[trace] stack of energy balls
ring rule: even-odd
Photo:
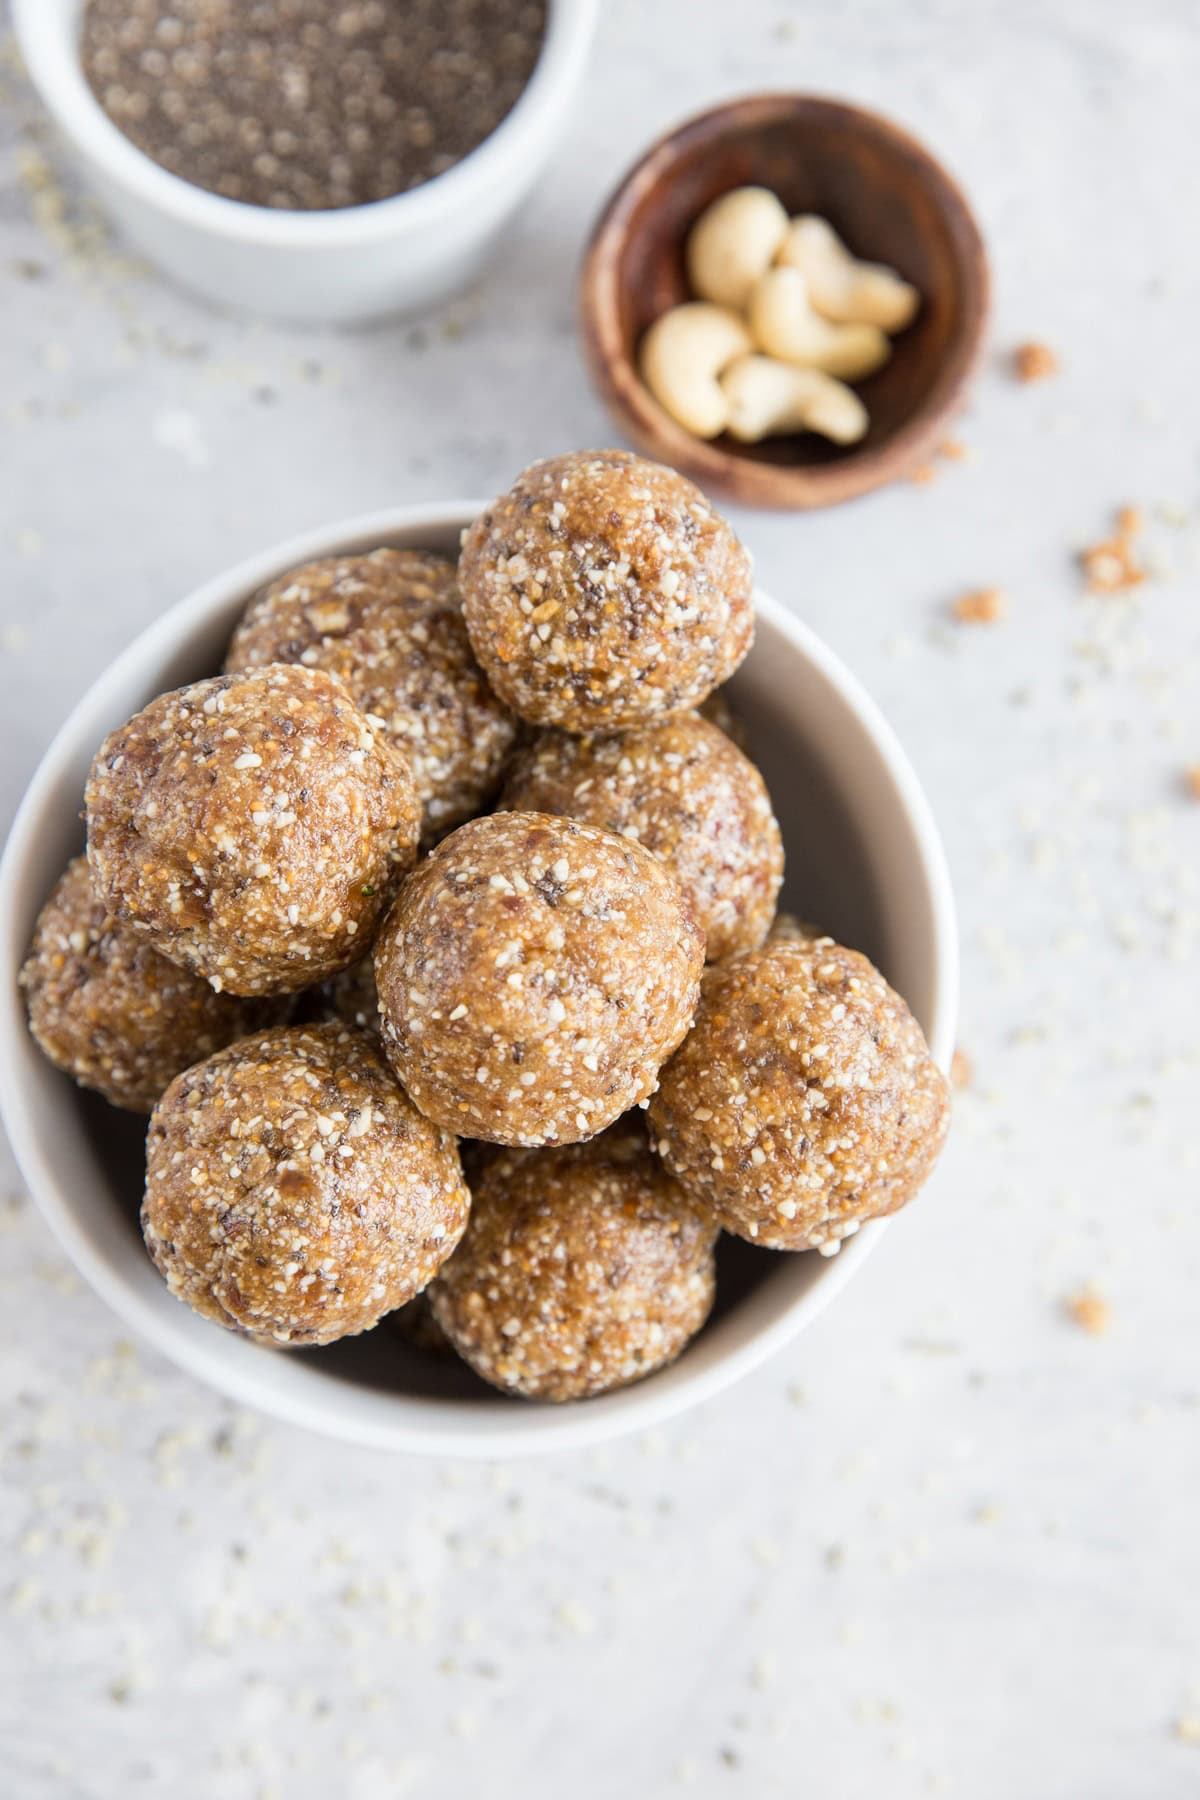
[[[784,856],[768,793],[716,692],[751,647],[751,564],[731,530],[692,485],[672,471],[621,452],[581,452],[534,464],[466,533],[457,570],[436,554],[388,548],[296,568],[254,596],[234,634],[223,674],[155,699],[100,746],[87,784],[87,857],[72,862],[42,910],[22,977],[33,1033],[51,1061],[116,1105],[150,1113],[142,1222],[148,1250],[175,1295],[216,1323],[280,1345],[322,1345],[396,1315],[416,1342],[447,1344],[497,1388],[539,1400],[574,1400],[632,1382],[675,1358],[706,1320],[715,1294],[714,1246],[722,1228],[771,1249],[833,1251],[864,1222],[909,1201],[935,1161],[948,1121],[947,1089],[906,1006],[864,957],[775,912]]]

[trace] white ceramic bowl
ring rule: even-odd
[[[546,40],[534,75],[509,117],[470,155],[442,176],[404,195],[365,206],[315,213],[288,212],[236,203],[191,185],[163,169],[137,149],[108,119],[83,77],[77,49],[83,0],[13,0],[13,25],[31,79],[88,177],[131,243],[189,289],[213,301],[292,322],[311,324],[347,323],[428,305],[461,288],[475,274],[549,158],[583,72],[600,0],[551,0]]]
[[[628,1389],[594,1400],[561,1406],[534,1406],[487,1391],[463,1365],[419,1356],[386,1328],[319,1351],[280,1354],[218,1329],[172,1298],[144,1251],[137,1225],[144,1123],[78,1090],[43,1058],[28,1034],[16,979],[40,905],[69,857],[82,848],[81,797],[92,753],[107,732],[155,695],[219,669],[230,632],[248,596],[264,582],[310,558],[389,544],[457,552],[460,531],[483,503],[452,502],[433,509],[392,510],[314,531],[243,563],[168,611],[125,650],[78,704],[47,751],[19,810],[0,869],[0,965],[6,973],[0,1017],[0,1096],[10,1137],[31,1191],[79,1271],[126,1322],[182,1367],[240,1401],[338,1439],[380,1448],[443,1455],[504,1456],[602,1440],[674,1415],[747,1373],[809,1323],[861,1264],[884,1227],[869,1224],[832,1259],[761,1251],[730,1238],[721,1240],[718,1306],[708,1326],[675,1365]],[[857,682],[820,641],[777,603],[759,593],[756,643],[733,686],[781,820],[789,861],[786,902],[872,956],[912,1006],[943,1069],[952,1051],[957,993],[957,949],[953,903],[940,842],[924,796],[892,731]]]

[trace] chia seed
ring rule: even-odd
[[[382,200],[417,187],[452,168],[487,138],[513,108],[531,77],[544,40],[548,0],[88,0],[80,45],[84,73],[101,107],[123,134],[160,166],[196,186],[246,204],[292,210],[340,209]]]

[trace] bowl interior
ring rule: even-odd
[[[108,729],[160,691],[219,670],[230,630],[255,587],[308,557],[392,543],[456,553],[460,528],[478,509],[459,506],[411,524],[394,513],[296,541],[235,571],[166,614],[116,661],[72,714],[45,758],[14,825],[0,878],[0,941],[7,977],[0,1015],[0,1084],[11,1138],[32,1190],[84,1274],[123,1316],[178,1362],[238,1398],[324,1432],[383,1447],[487,1454],[595,1439],[665,1416],[757,1362],[832,1295],[865,1254],[879,1227],[868,1227],[833,1260],[762,1252],[727,1237],[721,1241],[717,1308],[711,1321],[679,1363],[632,1389],[582,1405],[536,1409],[486,1389],[462,1364],[416,1353],[387,1327],[324,1349],[279,1354],[213,1328],[171,1297],[144,1253],[138,1228],[145,1122],[75,1088],[43,1059],[27,1033],[15,980],[37,911],[68,858],[82,848],[81,796],[91,754]],[[953,921],[936,836],[903,755],[871,704],[821,644],[765,597],[761,597],[757,643],[732,688],[781,819],[788,860],[784,904],[870,954],[910,1002],[941,1061],[949,1057],[953,1018]]]
[[[804,96],[767,96],[734,103],[690,121],[657,145],[623,183],[597,230],[588,269],[600,292],[585,296],[585,307],[609,316],[598,351],[619,402],[633,403],[642,420],[692,446],[693,457],[728,457],[783,468],[820,469],[883,452],[933,413],[960,387],[976,355],[987,303],[980,235],[952,179],[918,143],[884,119],[834,101]],[[721,194],[748,183],[775,191],[791,215],[812,211],[826,218],[857,256],[891,265],[920,290],[923,305],[913,326],[893,340],[893,354],[883,369],[857,385],[870,415],[869,433],[849,451],[810,433],[745,445],[723,435],[706,447],[680,433],[636,378],[637,349],[643,332],[660,313],[690,297],[683,256],[688,231],[706,206]]]

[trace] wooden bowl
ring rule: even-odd
[[[594,229],[580,276],[581,325],[589,368],[619,427],[643,453],[683,470],[703,487],[745,504],[788,509],[816,508],[849,500],[911,471],[931,453],[959,405],[983,347],[989,304],[989,275],[982,237],[961,191],[941,165],[906,132],[875,114],[827,98],[781,93],[737,100],[695,117],[657,141],[617,187]],[[643,384],[637,369],[637,349],[645,328],[667,308],[690,297],[684,263],[684,244],[694,220],[718,195],[744,184],[762,185],[776,192],[791,215],[810,212],[824,216],[858,256],[891,265],[918,288],[923,300],[915,324],[896,338],[886,367],[856,385],[871,416],[863,441],[843,449],[814,434],[799,434],[745,446],[726,436],[701,441],[672,420]]]

